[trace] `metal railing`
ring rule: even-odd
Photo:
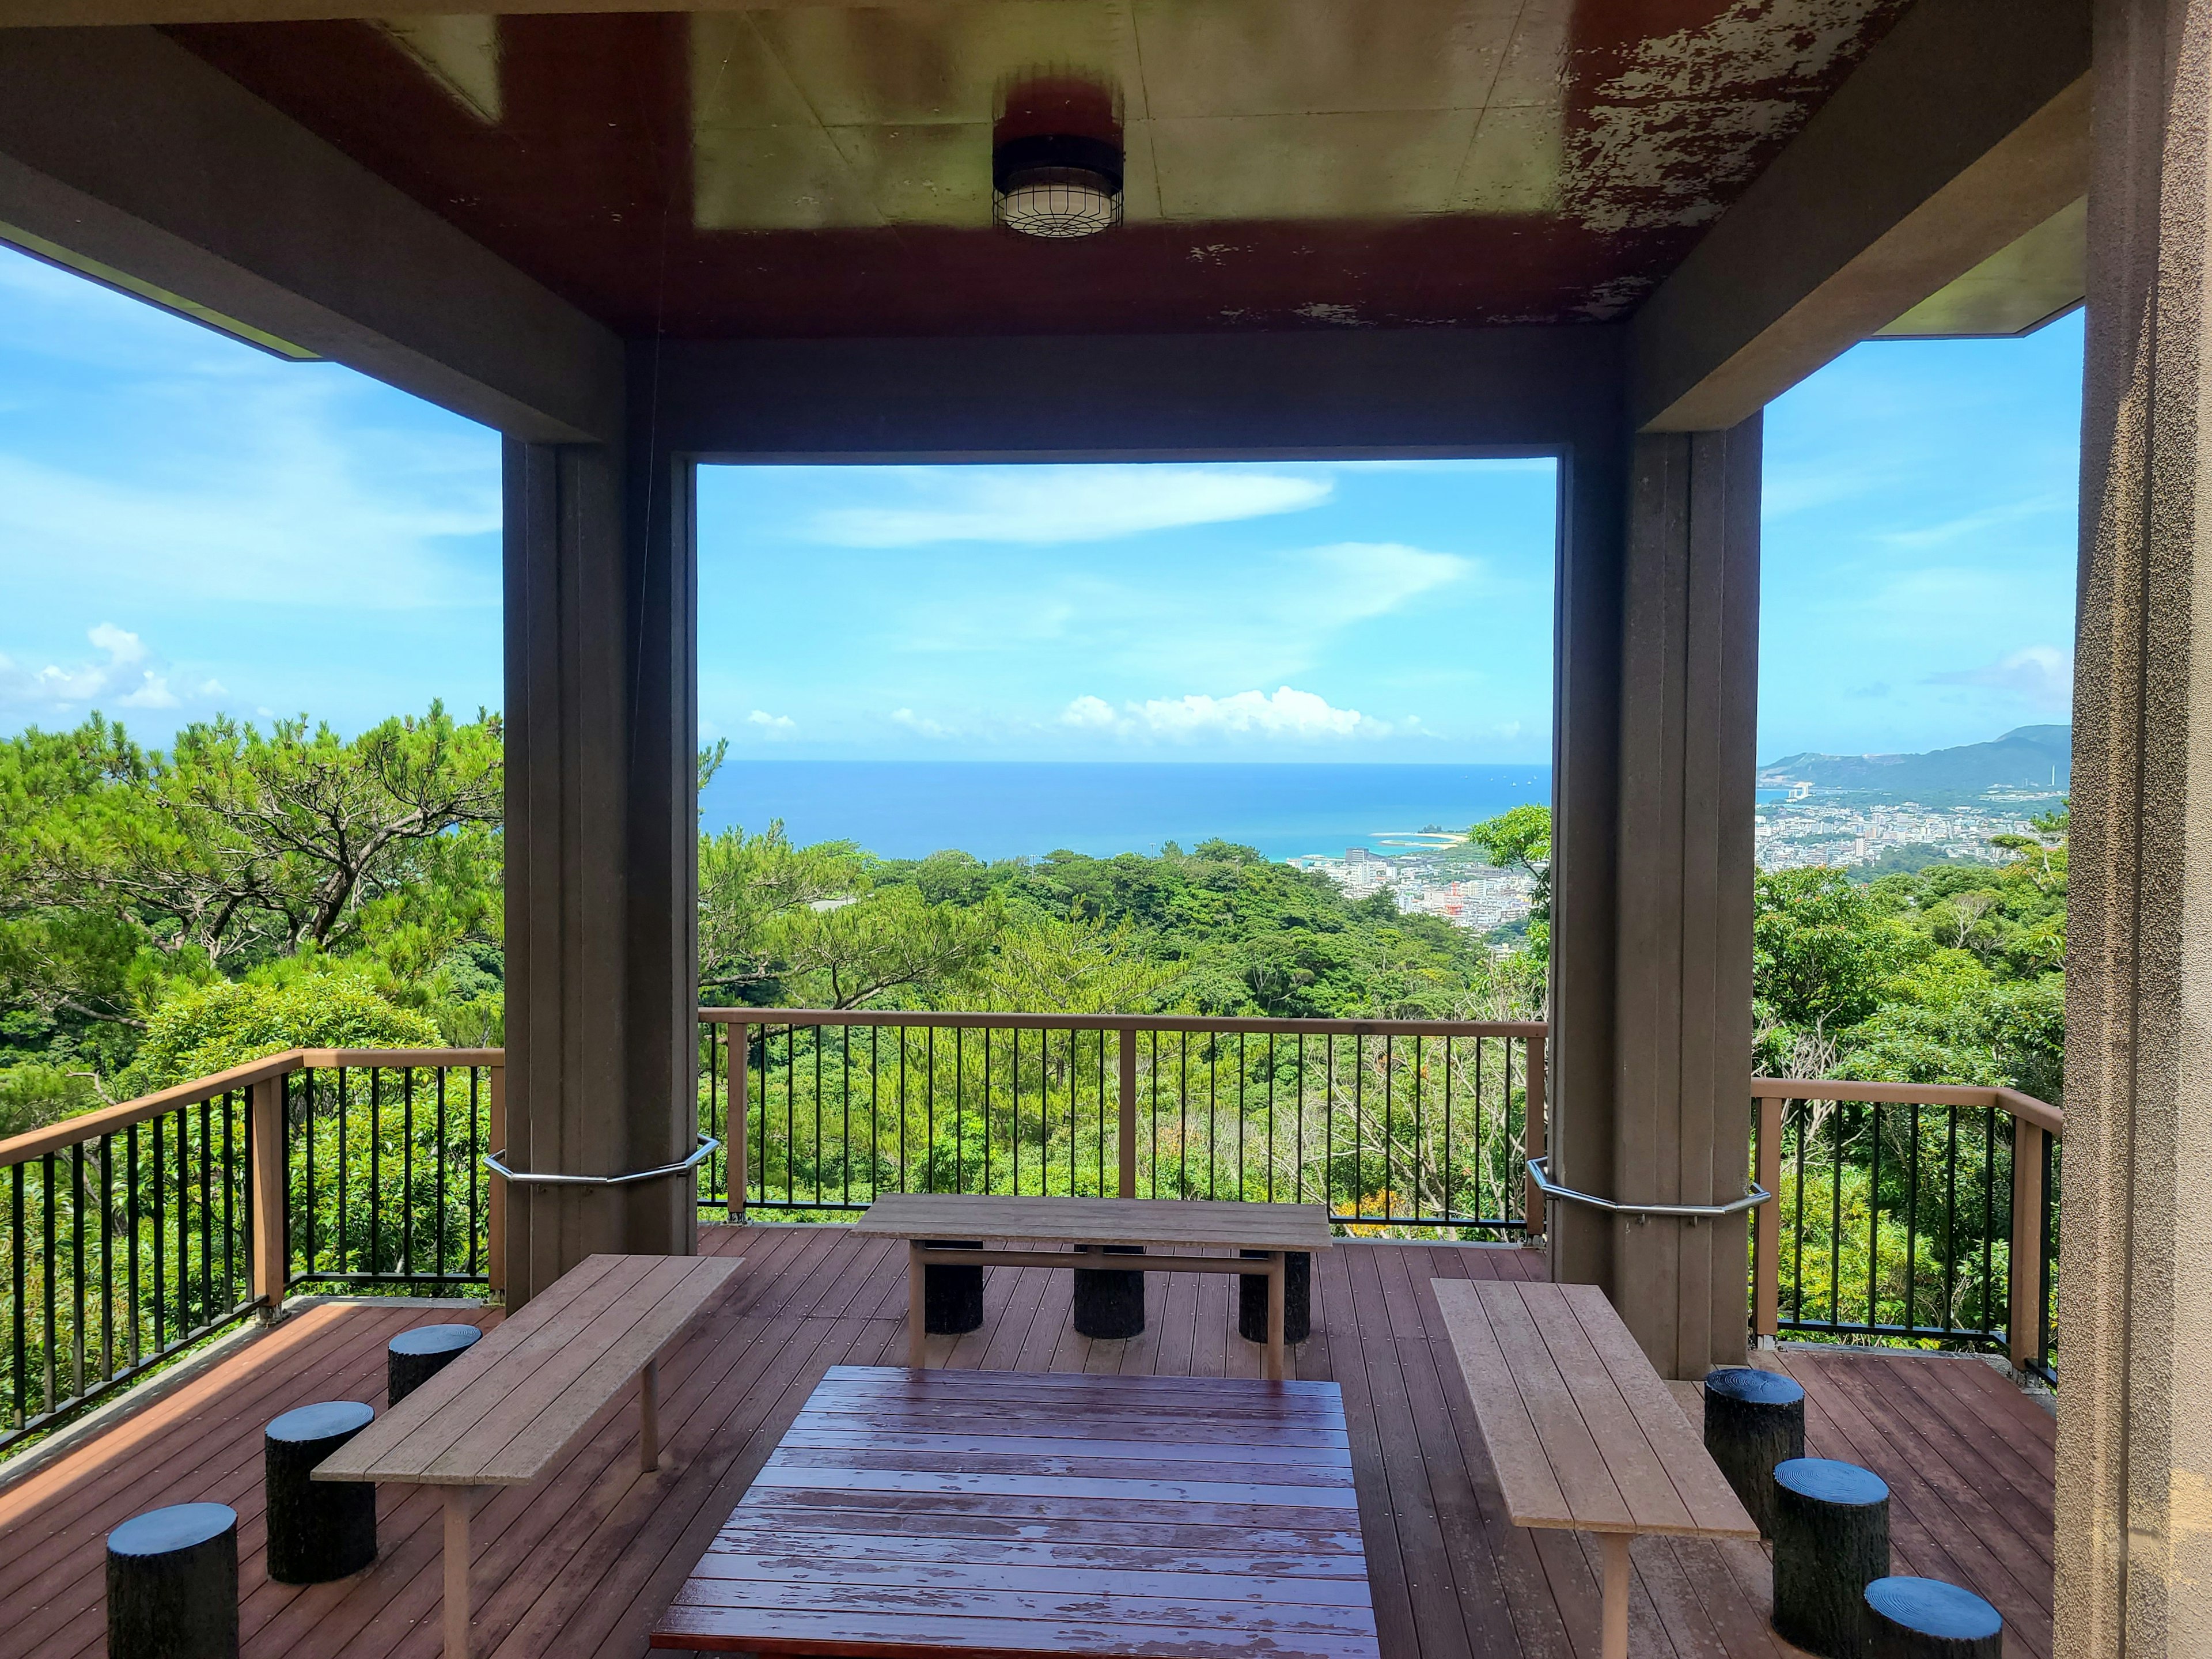
[[[1753,1177],[1776,1198],[1758,1210],[1752,1240],[1751,1279],[1753,1333],[1916,1342],[2001,1351],[2017,1369],[2056,1379],[2052,1311],[2057,1257],[2057,1179],[2063,1112],[2012,1089],[1760,1078],[1753,1080]]]
[[[6,1182],[5,1248],[0,1248],[0,1449],[61,1423],[301,1285],[437,1290],[496,1283],[499,1195],[479,1164],[503,1127],[502,1050],[301,1050],[288,1052],[0,1142],[0,1178]]]
[[[892,1189],[1325,1202],[1344,1230],[1457,1237],[1540,1231],[1543,1197],[1527,1164],[1545,1156],[1545,1027],[1542,1024],[715,1009],[701,1011],[700,1127],[725,1145],[698,1165],[700,1205],[724,1215],[839,1216]],[[300,1285],[433,1291],[502,1285],[504,1190],[483,1159],[506,1143],[503,1051],[298,1049],[0,1142],[0,1450],[64,1421]],[[2059,1110],[2012,1090],[1754,1079],[1753,1180],[1775,1198],[1754,1211],[1749,1278],[1754,1333],[1994,1348],[2051,1377]]]
[[[860,1210],[883,1191],[986,1192],[1326,1202],[1345,1226],[1501,1234],[1541,1227],[1541,1202],[1532,1203],[1525,1159],[1542,1154],[1545,1026],[1538,1023],[1320,1020],[728,1008],[701,1010],[702,1127],[726,1147],[702,1168],[701,1203],[729,1212],[831,1215]]]

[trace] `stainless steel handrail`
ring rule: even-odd
[[[1527,1159],[1528,1171],[1542,1192],[1548,1197],[1589,1206],[1608,1212],[1637,1216],[1674,1216],[1694,1221],[1717,1218],[1747,1211],[1771,1200],[1773,1194],[1753,1182],[1745,1197],[1724,1205],[1628,1204],[1582,1192],[1554,1182],[1547,1173],[1548,1155]]]
[[[646,1181],[678,1174],[693,1169],[722,1146],[719,1139],[702,1133],[697,1149],[684,1159],[653,1169],[613,1176],[592,1176],[512,1171],[503,1162],[506,1148],[483,1155],[483,1164],[513,1184],[609,1186]]]

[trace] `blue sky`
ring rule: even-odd
[[[1540,761],[1548,757],[1552,468],[1528,462],[1074,469],[711,468],[702,480],[702,708],[704,732],[755,755],[909,757]],[[283,362],[0,248],[0,731],[71,723],[96,706],[153,743],[219,709],[251,718],[305,711],[349,731],[438,697],[461,712],[499,703],[498,446],[491,433],[337,367]],[[1876,343],[1860,348],[1776,404],[1769,416],[1759,753],[1931,748],[2065,715],[2070,668],[2079,318],[2021,342]]]

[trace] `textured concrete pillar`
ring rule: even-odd
[[[1641,435],[1632,446],[1610,638],[1595,595],[1563,603],[1562,678],[1583,681],[1585,704],[1568,717],[1595,727],[1611,720],[1614,772],[1610,872],[1571,848],[1561,885],[1572,888],[1573,932],[1558,941],[1565,1001],[1556,1015],[1563,1051],[1575,1054],[1574,1075],[1560,1079],[1555,1176],[1565,1184],[1627,1204],[1721,1204],[1741,1196],[1748,1159],[1753,832],[1757,661],[1760,421],[1726,432]],[[1620,1217],[1572,1203],[1552,1206],[1554,1277],[1602,1284],[1662,1374],[1687,1378],[1744,1358],[1746,1222]],[[1602,734],[1584,736],[1595,761]],[[1601,1056],[1589,1030],[1607,1033]],[[1600,623],[1577,638],[1576,622]]]
[[[611,448],[509,443],[505,447],[508,1164],[528,1172],[609,1175],[665,1164],[690,1150],[695,1119],[696,835],[692,572],[688,497],[672,501],[667,477],[689,477],[672,465],[655,491]],[[599,1250],[689,1253],[696,1244],[695,1186],[688,1176],[610,1188],[514,1186],[507,1211],[507,1301],[517,1306],[584,1256]]]
[[[2101,0],[2098,5],[2076,678],[2060,1277],[2056,1651],[2075,1659],[2161,1659],[2212,1648],[2212,562],[2205,524],[2212,502],[2204,226],[2212,190],[2212,0]]]

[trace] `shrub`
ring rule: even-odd
[[[222,982],[182,993],[167,1000],[154,1014],[125,1083],[131,1094],[149,1092],[294,1048],[435,1048],[442,1042],[437,1024],[422,1014],[397,1007],[351,974],[334,964],[319,971],[288,975],[283,982]]]

